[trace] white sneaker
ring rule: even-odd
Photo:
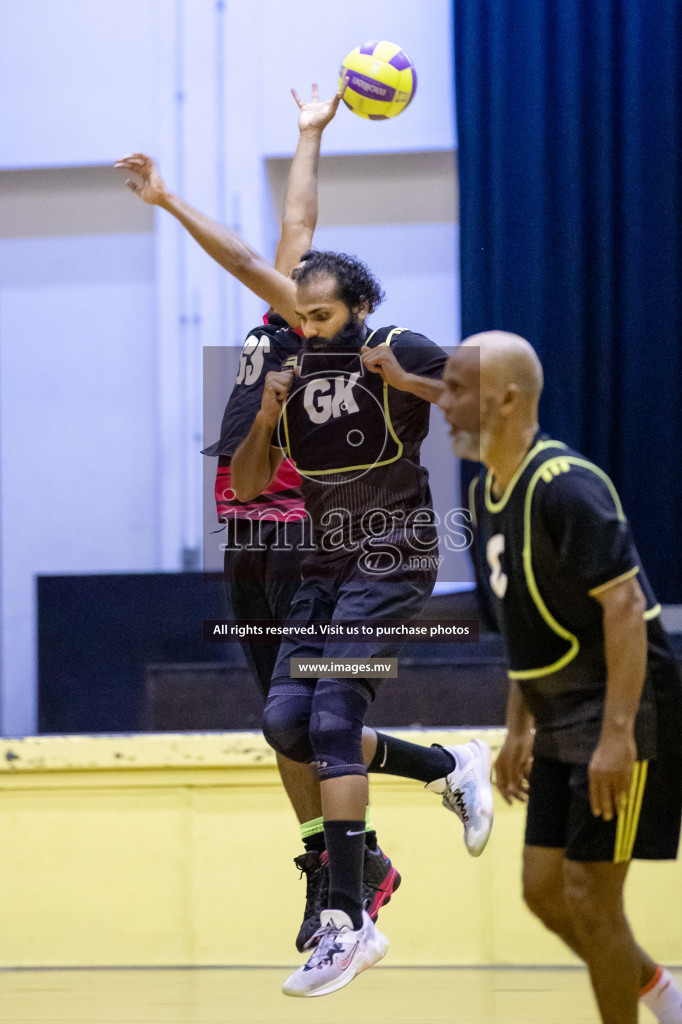
[[[387,938],[375,927],[365,910],[362,915],[363,922],[362,929],[354,930],[349,916],[342,911],[326,909],[320,913],[321,926],[318,930],[319,942],[306,963],[289,977],[283,985],[283,992],[288,995],[300,997],[310,997],[326,995],[348,984],[355,976],[376,963],[384,957],[389,944]]]
[[[492,755],[489,746],[476,738],[466,744],[444,748],[455,758],[457,765],[447,776],[427,784],[425,788],[442,795],[444,806],[458,815],[464,825],[464,842],[470,855],[476,857],[482,853],[488,841],[493,823],[493,796],[491,782]]]

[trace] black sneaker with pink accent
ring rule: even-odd
[[[293,859],[302,876],[306,875],[306,902],[303,920],[296,939],[296,949],[301,952],[311,949],[320,941],[317,933],[320,927],[320,912],[328,908],[329,892],[329,877],[328,856],[326,851],[319,853],[311,851]],[[376,922],[380,909],[387,904],[401,883],[401,876],[378,845],[375,851],[365,847],[363,874],[363,906],[372,921]]]
[[[376,922],[381,908],[388,903],[401,882],[401,876],[381,849],[377,846],[376,851],[366,847],[365,852],[363,874],[363,906],[372,921]]]

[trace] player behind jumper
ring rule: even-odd
[[[261,408],[248,435],[232,457],[233,485],[238,500],[247,501],[267,488],[287,456],[297,465],[316,546],[302,561],[302,583],[290,610],[291,621],[326,621],[337,624],[413,618],[421,612],[435,582],[437,557],[419,559],[430,568],[412,568],[413,552],[435,556],[437,549],[427,471],[419,463],[419,449],[428,429],[430,404],[441,395],[445,352],[423,336],[394,326],[368,332],[365,321],[382,299],[380,287],[365,265],[352,256],[310,251],[294,271],[296,311],[305,340],[303,352],[279,372],[267,375]],[[322,912],[318,946],[306,964],[285,981],[284,993],[300,996],[324,995],[341,987],[383,956],[388,943],[363,911],[361,887],[367,769],[421,779],[463,818],[468,852],[481,854],[493,823],[489,749],[478,740],[456,748],[422,747],[362,728],[379,680],[372,676],[345,678],[332,673],[308,680],[291,675],[290,661],[396,656],[401,640],[371,638],[361,642],[318,636],[282,641],[264,714],[264,734],[276,750],[299,762],[315,764],[319,775],[330,876],[329,908]]]
[[[487,557],[489,581],[509,656],[508,734],[497,762],[497,785],[506,801],[528,801],[523,868],[524,897],[531,911],[587,964],[603,1024],[636,1024],[639,997],[664,1024],[682,1024],[682,996],[668,972],[657,966],[635,942],[623,910],[623,889],[631,858],[675,859],[678,847],[682,801],[682,689],[679,672],[658,617],[660,610],[643,570],[620,501],[611,481],[599,468],[562,443],[538,433],[537,408],[543,382],[542,366],[529,343],[515,335],[493,330],[466,340],[448,361],[444,377],[446,389],[440,401],[457,456],[485,463],[480,512],[481,557]]]

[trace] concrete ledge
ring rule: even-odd
[[[276,764],[274,751],[268,746],[261,733],[245,731],[162,734],[121,734],[82,736],[37,736],[0,740],[0,775],[43,772],[120,771],[201,768],[273,768]],[[389,729],[385,731],[417,743],[440,743],[448,745],[466,742],[473,736],[484,733],[489,744],[498,750],[504,740],[504,730],[423,730],[419,729],[399,730]]]

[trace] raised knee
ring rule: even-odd
[[[309,737],[310,701],[294,696],[277,696],[269,698],[264,710],[262,728],[265,739],[279,754],[299,763],[309,763],[314,759]]]
[[[362,753],[362,719],[353,713],[352,703],[347,705],[342,699],[328,707],[324,707],[321,702],[315,705],[310,720],[310,741],[318,766],[318,778],[322,781],[340,776],[353,775],[367,775]]]
[[[366,774],[362,754],[362,731],[350,723],[342,720],[333,712],[325,710],[315,710],[311,717],[309,735],[311,745],[317,759],[320,779],[340,774]]]
[[[344,741],[347,737],[349,732],[347,724],[339,720],[335,714],[324,710],[314,710],[311,716],[309,727],[309,735],[312,748],[318,756],[330,749],[337,749],[339,744],[344,745]]]
[[[355,683],[350,681],[324,678],[318,682],[312,708],[310,723],[310,736],[313,749],[318,757],[331,751],[335,754],[362,763],[361,743],[363,726],[368,704],[368,697]]]

